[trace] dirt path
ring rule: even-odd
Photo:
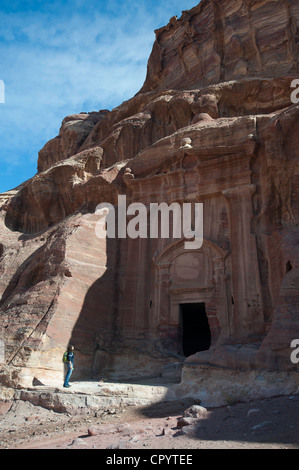
[[[241,403],[207,410],[203,417],[193,420],[189,420],[188,424],[178,428],[178,420],[192,403],[165,403],[143,407],[127,407],[117,410],[106,410],[95,414],[75,417],[57,413],[32,405],[28,402],[17,402],[5,416],[0,417],[0,449],[9,449],[264,449],[299,449],[299,426],[298,421],[299,395],[261,400],[248,403]]]

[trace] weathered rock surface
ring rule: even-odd
[[[40,150],[38,158],[38,171],[41,172],[50,168],[55,164],[70,157],[79,152],[80,147],[82,146],[94,127],[96,123],[102,119],[108,111],[98,111],[100,112],[83,113],[66,117],[63,121],[58,136],[46,143],[46,145]],[[91,165],[97,165],[97,154]]]
[[[244,1],[238,0],[233,2],[230,0],[218,1],[205,0],[189,11],[185,11],[180,19],[173,17],[167,26],[156,31],[156,39],[151,56],[149,60],[147,79],[142,91],[145,92],[153,89],[192,88],[204,87],[216,83],[250,77],[278,77],[291,73],[298,73],[298,47],[297,38],[299,9],[297,3],[292,1],[257,2],[249,0]]]
[[[257,387],[261,397],[261,382],[269,395],[284,390],[286,374],[290,374],[288,388],[292,394],[297,386],[297,365],[290,361],[290,342],[299,336],[299,263],[298,232],[299,210],[299,106],[291,102],[292,82],[299,75],[299,6],[293,1],[231,1],[202,0],[200,4],[157,32],[144,85],[137,95],[113,110],[78,114],[64,119],[58,136],[46,144],[39,154],[37,174],[14,191],[0,195],[0,333],[5,345],[5,359],[0,375],[2,384],[28,386],[39,382],[49,384],[63,379],[62,355],[69,341],[76,345],[75,379],[110,377],[116,379],[141,376],[172,375],[185,362],[182,376],[183,386],[202,399],[199,371],[209,367],[216,380],[225,381],[222,369],[232,372],[245,370],[244,384],[249,376],[254,384],[260,371],[266,371]],[[204,242],[200,249],[184,250],[184,238],[139,238],[101,239],[95,235],[99,217],[94,208],[103,201],[117,207],[118,195],[126,195],[128,203],[204,203]],[[197,345],[196,354],[189,356],[183,348],[182,305],[204,305],[211,343],[208,351]],[[281,378],[277,386],[272,386],[276,371]],[[214,390],[218,401],[222,392]]]

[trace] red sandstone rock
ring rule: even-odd
[[[220,2],[213,0],[202,0],[199,5],[188,11],[184,12],[180,19],[172,18],[168,25],[156,31],[156,40],[149,60],[147,78],[141,92],[146,92],[158,89],[183,89],[200,88],[216,83],[253,77],[280,77],[287,74],[295,74],[299,72],[297,41],[296,34],[298,26],[298,5],[294,2],[259,2],[248,1],[244,2],[227,0]]]
[[[291,102],[291,82],[299,73],[298,54],[299,7],[293,2],[248,1],[244,2],[203,0],[200,4],[156,32],[156,39],[150,59],[145,84],[137,95],[110,112],[84,113],[65,118],[58,136],[46,144],[39,154],[37,174],[14,191],[0,195],[0,332],[5,344],[5,364],[0,373],[0,379],[3,384],[32,385],[33,378],[49,384],[63,379],[62,355],[69,340],[76,346],[75,378],[129,377],[159,375],[169,363],[183,362],[181,304],[204,303],[211,337],[210,349],[187,359],[189,366],[205,363],[220,367],[297,371],[297,366],[290,361],[290,342],[299,335],[299,254],[298,250],[299,106]],[[94,236],[98,216],[93,212],[101,201],[117,205],[117,195],[127,195],[127,203],[204,202],[204,241],[201,249],[185,251],[184,240],[158,238],[102,240]]]

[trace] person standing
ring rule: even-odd
[[[67,372],[65,377],[64,384],[63,386],[68,388],[72,386],[69,385],[69,380],[73,371],[74,367],[73,365],[74,363],[74,346],[72,345],[70,345],[67,350]]]

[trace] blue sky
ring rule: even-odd
[[[168,23],[169,19],[176,14],[180,18],[182,10],[187,10],[198,4],[200,0],[131,0],[125,1],[111,0],[21,1],[1,0],[0,9],[0,80],[5,84],[5,102],[0,104],[0,193],[15,187],[36,173],[38,152],[46,142],[58,134],[62,119],[69,114],[114,108],[137,93],[145,80],[147,63],[155,37],[154,30]]]

